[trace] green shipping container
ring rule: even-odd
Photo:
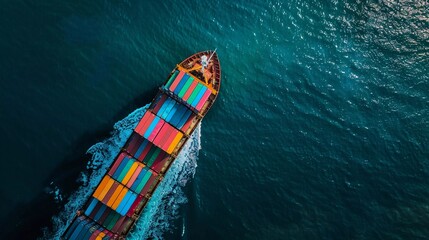
[[[179,93],[178,96],[181,98],[185,95],[186,91],[187,91],[194,80],[194,78],[193,77],[189,77],[187,81]]]

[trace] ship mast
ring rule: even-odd
[[[202,71],[204,74],[204,68],[208,66],[208,64],[215,53],[217,49],[216,47],[215,49],[212,53],[208,59],[207,58],[206,54],[205,56],[204,54],[201,58]]]
[[[215,53],[217,49],[216,47],[215,49],[207,60],[207,58],[206,54],[205,56],[204,54],[201,58],[201,67],[202,65],[201,71],[203,75],[203,77],[206,83],[207,83],[207,80],[205,76],[204,71],[205,67],[207,67],[211,59]]]
[[[217,48],[215,48],[215,49],[209,58],[208,61],[209,62],[217,50]]]

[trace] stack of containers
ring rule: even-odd
[[[87,207],[85,211],[85,215],[92,219],[104,227],[108,230],[116,233],[121,231],[124,227],[124,222],[129,221],[129,216],[123,216],[103,203],[92,197],[90,200],[90,204]]]
[[[69,231],[64,235],[65,239],[74,240],[91,239],[113,239],[114,235],[113,233],[107,230],[84,216],[80,216],[74,221],[70,227]]]
[[[151,188],[156,182],[158,174],[143,164],[131,158],[126,157],[122,160],[116,161],[115,163],[108,173],[111,177],[134,192],[141,195],[146,195]],[[135,193],[129,193],[133,195]]]
[[[186,131],[189,127],[190,124],[195,117],[195,115],[189,108],[166,95],[167,94],[162,94],[157,97],[154,103],[151,107],[153,108],[152,112],[163,119],[168,122],[176,128],[182,131]]]
[[[170,155],[144,138],[143,138],[138,134],[134,132],[128,141],[126,145],[126,149],[129,154],[134,158],[139,160],[145,164],[149,168],[158,173],[159,173],[165,164],[168,160]]]
[[[90,200],[84,214],[108,231],[115,233],[121,233],[134,221],[131,217],[138,212],[146,201],[145,195],[154,188],[159,181],[157,177],[159,175],[142,163],[134,159],[126,153],[122,152],[118,156],[114,164],[109,171],[104,177],[94,192]]]
[[[182,71],[178,71],[176,70],[170,78],[165,87],[165,88],[185,101],[185,102],[198,111],[200,111],[212,93],[212,91],[206,86],[188,74]]]
[[[184,135],[174,127],[167,123],[159,117],[148,111],[147,111],[141,120],[138,124],[134,131],[136,132],[169,154],[171,154],[178,144]]]

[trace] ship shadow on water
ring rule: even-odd
[[[53,225],[52,218],[60,213],[63,209],[65,203],[67,203],[68,197],[80,187],[82,183],[78,181],[83,171],[89,175],[95,170],[87,169],[88,162],[91,158],[91,154],[87,154],[87,150],[94,144],[110,137],[115,123],[125,117],[136,109],[141,107],[151,102],[159,89],[155,88],[145,92],[128,103],[106,124],[102,125],[95,131],[88,132],[79,137],[77,141],[73,144],[73,154],[64,157],[60,164],[55,168],[44,183],[45,189],[41,191],[33,200],[26,204],[22,204],[16,208],[6,217],[7,221],[0,222],[1,226],[0,234],[2,235],[2,239],[34,239],[43,237],[44,230],[52,231]],[[51,183],[52,183],[61,190],[62,200],[56,200],[52,194],[48,189],[52,188]],[[4,194],[0,192],[0,196]]]

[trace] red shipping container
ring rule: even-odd
[[[112,229],[112,232],[117,233],[118,233],[118,231],[124,221],[127,217],[125,216],[121,216],[116,223]]]
[[[187,131],[193,120],[194,120],[195,116],[194,114],[191,114],[187,120],[184,125],[181,129],[183,131]]]
[[[181,80],[185,73],[185,72],[180,71],[180,72],[172,84],[169,89],[171,90],[169,91],[174,91],[177,86]]]
[[[170,124],[165,124],[163,127],[162,132],[163,133],[156,138],[159,138],[155,140],[157,140],[157,144],[155,144],[159,147],[161,147],[167,138],[168,138],[171,131],[171,127]]]
[[[163,150],[167,152],[168,149],[171,144],[178,133],[178,131],[176,129],[172,129],[170,132],[170,136],[169,137],[164,143],[162,147]]]
[[[161,97],[161,98],[156,105],[153,110],[153,112],[157,114],[162,105],[164,104],[167,98],[167,96],[163,94]]]
[[[168,127],[169,125],[168,124],[164,124],[162,128],[161,129],[158,134],[153,141],[154,144],[158,146],[159,146],[162,139],[168,131],[169,128]]]
[[[139,124],[136,128],[135,131],[141,135],[142,137],[146,131],[155,118],[155,115],[150,112],[147,111],[144,116],[143,119],[146,115],[147,117],[147,121],[143,122],[145,123],[140,124],[142,121]]]
[[[188,89],[183,97],[183,100],[187,101],[188,99],[191,95],[196,86],[197,86],[198,82],[195,80],[194,80]]]
[[[139,196],[138,194],[136,199],[128,211],[126,215],[130,217],[133,215],[135,210],[139,203],[143,200],[144,196],[140,195]]]
[[[167,153],[164,152],[158,156],[151,168],[158,173],[160,172],[162,168],[168,160],[169,156]],[[160,157],[161,156],[163,157]]]
[[[164,120],[160,119],[158,123],[155,127],[154,129],[148,138],[149,141],[152,142],[153,142],[153,141],[161,129],[165,122]]]
[[[142,190],[140,194],[142,195],[146,195],[151,187],[152,186],[156,183],[157,179],[157,175],[156,173],[151,171],[152,172],[152,176],[151,176],[146,184]]]
[[[162,147],[165,142],[169,137],[172,130],[172,128],[169,124],[165,124],[164,127],[165,130],[164,133],[159,140],[158,144],[156,145],[161,148],[162,148]]]
[[[112,176],[120,164],[123,160],[126,155],[125,153],[121,153],[115,161],[114,165],[113,166],[108,173],[111,177]]]
[[[151,115],[147,113],[150,113],[146,111],[142,118],[136,127],[135,130],[137,133],[137,130],[141,128],[148,120],[150,116]]]
[[[129,146],[126,148],[128,152],[132,155],[134,155],[140,145],[143,141],[142,137],[138,134],[134,132],[133,134],[133,138],[132,142],[130,142]]]
[[[129,219],[131,218],[126,218],[123,222],[121,226],[118,231],[118,232],[122,232],[127,230],[128,229],[132,226],[133,220]]]
[[[199,112],[200,111],[204,104],[210,96],[212,92],[211,91],[210,89],[206,89],[206,90],[204,94],[196,106],[196,108]]]
[[[102,200],[102,201],[106,206],[108,201],[109,201],[116,189],[119,185],[119,183],[115,181],[111,187],[108,192],[104,197]]]
[[[135,146],[137,139],[136,137],[139,135],[137,134],[134,132],[133,132],[127,143],[125,147],[129,153],[130,152],[132,151],[132,150]]]
[[[98,229],[94,231],[89,239],[90,240],[95,240],[100,232],[102,232]]]
[[[150,150],[153,145],[152,143],[148,142],[143,151],[142,150],[142,154],[137,158],[141,161],[143,161],[143,160],[146,156]]]

